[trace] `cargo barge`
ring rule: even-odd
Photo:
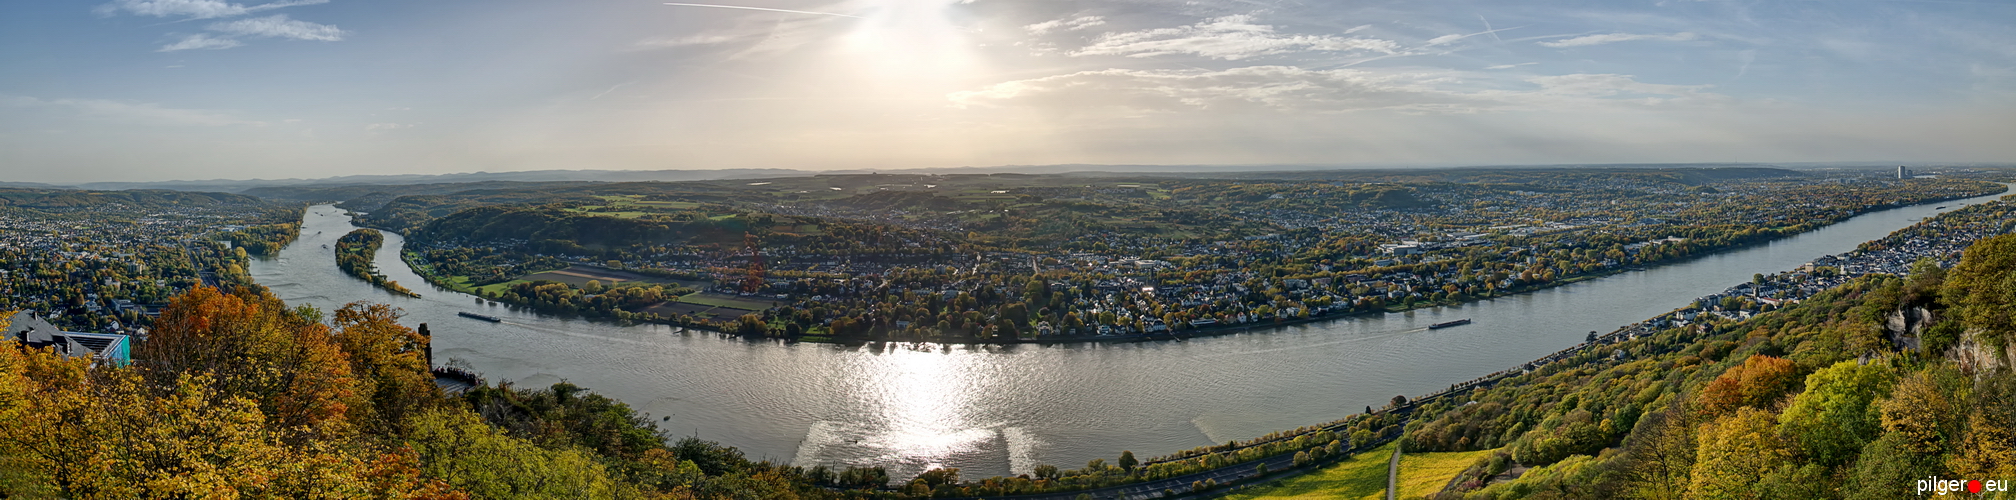
[[[468,312],[458,312],[459,316],[485,321],[495,323],[502,322],[500,318]]]
[[[1428,327],[1430,330],[1446,328],[1465,325],[1472,323],[1471,319],[1466,318],[1459,320],[1433,324]]]

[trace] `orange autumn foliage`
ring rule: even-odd
[[[1797,369],[1791,361],[1771,356],[1753,355],[1737,366],[1731,368],[1715,379],[1704,389],[1698,400],[1702,412],[1707,415],[1720,415],[1742,407],[1749,407],[1770,410],[1773,404],[1792,389],[1800,380]]]
[[[210,373],[223,391],[248,395],[280,428],[318,435],[340,435],[351,431],[348,420],[339,419],[366,400],[355,390],[356,382],[348,356],[335,341],[329,328],[285,307],[279,299],[261,290],[226,294],[214,288],[198,287],[170,302],[146,341],[137,347],[134,358],[145,360],[141,366],[159,382],[180,373]]]
[[[0,423],[0,488],[0,497],[132,498],[155,497],[208,498],[275,497],[467,499],[467,495],[441,480],[424,477],[411,449],[384,452],[385,435],[367,436],[352,414],[381,405],[408,407],[439,401],[423,363],[405,362],[413,343],[348,345],[338,339],[401,333],[390,308],[344,324],[354,331],[332,331],[312,309],[289,309],[270,293],[244,290],[231,294],[201,286],[171,302],[145,343],[138,344],[133,365],[94,364],[87,358],[66,358],[48,349],[28,350],[11,340],[0,340]],[[352,375],[360,365],[379,379],[398,379],[404,401],[381,401],[374,380]],[[358,364],[358,360],[387,360],[380,364]]]

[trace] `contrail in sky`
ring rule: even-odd
[[[866,19],[859,16],[832,13],[792,10],[768,8],[726,5],[681,3],[664,3],[664,5],[675,6],[705,7],[764,11],[832,16],[862,19]]]

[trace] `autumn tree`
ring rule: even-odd
[[[398,323],[399,311],[387,305],[358,302],[347,305],[335,312],[332,322],[337,331],[334,338],[349,362],[350,371],[357,375],[356,391],[369,402],[352,409],[349,413],[351,420],[362,425],[397,427],[424,406],[434,403],[439,394],[424,356],[429,339]]]
[[[1882,428],[1900,436],[1899,445],[1915,453],[1934,456],[1942,454],[1951,442],[1957,439],[1964,416],[1960,395],[1967,383],[1963,376],[1954,371],[1934,367],[1912,373],[1900,381],[1888,397],[1880,403]]]
[[[1974,409],[1969,413],[1966,429],[1955,450],[1948,457],[1947,467],[1961,477],[2016,477],[2016,376],[2003,370],[1984,378],[1975,384]]]
[[[1712,415],[1722,414],[1741,406],[1764,408],[1768,407],[1798,382],[1796,368],[1790,360],[1762,355],[1753,355],[1737,366],[1731,368],[1715,379],[1703,390],[1700,403],[1702,411]]]
[[[1696,413],[1670,403],[1661,410],[1650,413],[1637,424],[1624,443],[1627,454],[1622,472],[1633,487],[1629,490],[1638,497],[1653,500],[1678,500],[1684,496],[1691,482],[1690,476],[1695,460],[1695,437],[1694,420]]]
[[[335,344],[327,327],[309,319],[319,314],[310,309],[289,309],[277,298],[261,290],[242,289],[230,295],[211,287],[198,287],[176,298],[163,312],[145,342],[137,344],[134,355],[155,386],[166,386],[186,374],[206,374],[220,393],[242,395],[260,405],[262,413],[275,420],[276,426],[323,436],[334,436],[349,432],[347,422],[337,419],[364,402],[361,394],[355,391],[351,361],[346,353]],[[307,439],[307,434],[288,438]]]
[[[1691,475],[1690,498],[1713,499],[1753,498],[1763,476],[1787,461],[1792,456],[1778,438],[1776,419],[1769,412],[1750,407],[1740,407],[1733,413],[1702,425],[1699,431],[1695,463]]]

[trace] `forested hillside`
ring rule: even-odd
[[[1946,487],[1930,480],[1985,481],[1975,485],[1993,491],[2002,480],[2016,479],[2016,380],[2009,345],[2016,323],[2016,234],[1979,241],[1949,270],[1923,260],[1908,277],[1872,276],[1745,322],[1707,322],[1660,333],[1550,365],[1483,390],[1422,408],[1408,426],[1403,447],[1418,452],[1498,449],[1473,467],[1436,498],[1497,499],[1524,498],[1903,498]],[[1507,481],[1507,471],[1524,471]]]
[[[329,314],[307,307],[290,307],[263,291],[224,292],[200,287],[174,300],[128,366],[89,366],[87,359],[66,359],[47,350],[23,350],[12,340],[0,341],[0,465],[0,498],[785,498],[838,496],[841,486],[879,485],[885,478],[871,468],[822,477],[836,489],[817,488],[801,469],[747,461],[738,451],[691,438],[670,443],[648,418],[620,403],[565,383],[541,390],[483,386],[458,397],[440,391],[428,370],[427,337],[399,323],[397,311],[385,305],[357,303]]]

